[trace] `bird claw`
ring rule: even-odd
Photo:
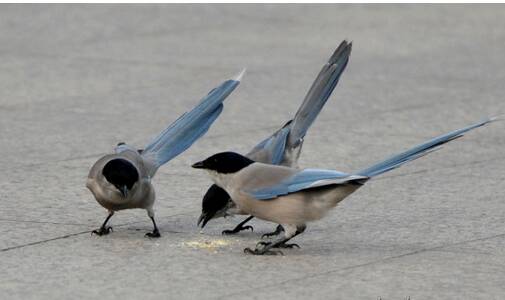
[[[300,246],[298,244],[294,243],[289,244],[285,243],[280,244],[276,245],[272,248],[282,248],[289,249],[296,248],[300,249]]]
[[[277,226],[276,230],[272,232],[263,234],[261,237],[261,239],[270,238],[274,236],[276,236],[280,234],[280,233],[284,231],[284,230],[281,225]]]
[[[282,251],[276,250],[272,250],[266,249],[268,250],[262,249],[257,249],[257,248],[253,250],[249,248],[245,248],[244,251],[244,253],[254,255],[284,255]]]
[[[222,231],[222,235],[232,235],[244,230],[248,230],[250,229],[253,233],[254,229],[252,226],[246,225],[248,226],[238,226],[231,230],[226,230]]]
[[[157,238],[161,237],[161,236],[158,230],[156,229],[157,230],[153,230],[153,232],[149,232],[145,234],[145,237],[153,238]]]
[[[300,246],[298,244],[294,243],[289,244],[287,243],[282,243],[275,245],[271,246],[271,248],[280,248],[289,249],[296,248],[300,248]],[[256,244],[256,249],[264,248],[273,244],[270,242],[261,241]]]
[[[260,248],[258,247],[263,247],[263,248],[270,245],[271,243],[272,242],[267,242],[261,241],[256,244],[256,249]]]
[[[108,226],[110,227],[100,227],[99,229],[95,230],[94,229],[91,233],[92,236],[94,234],[99,236],[106,235],[113,231],[112,227]]]
[[[249,248],[244,248],[244,253],[248,254],[257,255],[284,255],[282,251],[278,250],[274,250],[270,249],[273,248],[271,242],[267,242],[261,241],[256,244],[256,248],[253,250]]]
[[[261,236],[261,239],[270,238],[273,236],[275,236],[279,233],[275,232],[269,232],[271,233],[266,233]]]

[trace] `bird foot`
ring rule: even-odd
[[[232,235],[244,230],[249,230],[254,231],[254,229],[253,227],[248,225],[247,226],[243,226],[239,225],[234,228],[235,229],[230,230],[226,230],[222,231],[222,235]]]
[[[257,250],[259,248],[264,248],[271,245],[273,243],[269,242],[261,241],[257,243],[256,246]]]
[[[283,243],[273,246],[273,248],[286,248],[290,249],[295,248],[300,248],[300,246],[298,244],[294,243],[289,244],[285,243]]]
[[[99,229],[91,231],[91,235],[95,234],[99,236],[106,235],[113,231],[112,227],[108,226],[110,227],[100,227]]]
[[[145,236],[146,237],[153,238],[157,238],[161,237],[161,236],[158,229],[156,229],[151,232],[146,233]]]
[[[272,242],[269,242],[261,241],[257,243],[256,248],[265,247],[272,245],[270,248],[282,248],[287,249],[296,248],[300,248],[300,246],[298,244],[292,243],[291,244],[285,243],[272,244]]]
[[[276,236],[285,231],[281,225],[278,225],[275,231],[268,233],[262,235],[261,239],[270,238],[274,236]]]
[[[254,248],[256,249],[245,248],[244,251],[244,253],[254,255],[284,255],[281,251],[277,250],[263,249]]]

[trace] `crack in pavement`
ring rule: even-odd
[[[57,225],[61,225],[80,226],[90,226],[89,224],[73,223],[56,222],[48,221],[43,221],[27,220],[7,219],[0,218],[0,222],[8,222],[27,223],[46,224]]]
[[[58,236],[53,238],[37,241],[24,244],[0,249],[0,252],[5,252],[26,247],[37,245],[58,240],[83,234],[92,232],[92,230],[88,230],[75,233],[66,234],[62,236]],[[145,223],[150,221],[136,221],[114,225],[114,227],[122,227],[140,223]],[[188,212],[172,215],[164,217],[159,217],[159,219],[169,218],[174,217],[187,215],[190,213]],[[186,232],[181,232],[168,230],[164,230],[164,232],[177,233],[184,233]],[[35,220],[34,223],[38,223]],[[60,224],[54,224],[57,225],[62,225]]]
[[[62,239],[74,236],[80,235],[86,233],[90,233],[91,231],[87,230],[89,231],[80,231],[82,232],[68,234],[63,236],[59,236],[54,238],[38,241],[20,245],[4,248],[0,249],[0,252],[6,252],[11,250],[18,249],[30,246],[32,246],[45,243],[48,242]]]
[[[318,273],[314,273],[307,276],[302,276],[285,280],[283,281],[261,286],[257,286],[240,291],[221,295],[214,298],[216,299],[231,298],[229,297],[245,294],[251,295],[251,292],[268,288],[275,287],[285,284],[298,281],[327,275],[343,271],[351,270],[363,267],[365,267],[386,262],[400,258],[411,256],[426,252],[435,251],[448,247],[466,244],[474,242],[483,241],[501,237],[505,237],[505,233],[494,235],[493,236],[477,238],[453,243],[426,248],[423,248],[401,254],[383,258],[363,263],[340,268],[331,270],[324,272]]]

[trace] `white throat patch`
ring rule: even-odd
[[[226,188],[229,184],[233,176],[233,174],[225,174],[219,173],[213,170],[207,170],[211,178],[214,182],[217,185],[222,188],[226,190]]]

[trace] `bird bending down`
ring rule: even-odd
[[[109,214],[99,229],[91,232],[101,236],[109,233],[112,229],[107,223],[114,213],[119,210],[136,208],[145,209],[153,224],[154,230],[145,235],[149,237],[161,237],[154,218],[153,206],[155,199],[155,192],[151,180],[158,168],[189,148],[194,142],[204,135],[223,110],[223,102],[227,97],[239,84],[245,69],[238,77],[226,81],[209,92],[196,107],[181,116],[150,142],[142,151],[124,143],[120,143],[116,146],[113,154],[106,155],[98,160],[92,167],[88,176],[86,186],[92,193],[99,204],[108,210]]]
[[[283,253],[272,248],[283,248],[297,246],[296,244],[287,244],[288,241],[305,230],[307,223],[321,219],[329,210],[366,183],[369,179],[394,169],[410,161],[414,160],[438,149],[441,145],[460,137],[466,132],[489,123],[495,119],[487,119],[481,122],[434,138],[426,142],[362,170],[348,174],[332,170],[314,169],[298,169],[255,162],[249,158],[233,152],[224,152],[216,154],[202,161],[195,163],[192,167],[207,170],[215,183],[229,194],[239,210],[258,218],[283,225],[284,235],[280,236],[269,242],[261,241],[257,244],[255,249],[246,248],[244,252],[257,255]]]
[[[353,44],[343,40],[322,68],[309,90],[304,100],[292,120],[288,121],[285,125],[254,147],[246,156],[257,162],[292,167],[296,168],[306,133],[324,106],[338,82],[341,75],[347,66]],[[214,184],[208,190],[202,200],[202,212],[197,223],[203,228],[210,219],[245,213],[238,210],[226,191]],[[232,230],[224,230],[222,234],[234,234],[247,229],[253,230],[253,226],[243,226],[254,217],[249,216]],[[278,226],[275,232],[265,234],[265,236],[275,235],[282,232],[282,226]]]

